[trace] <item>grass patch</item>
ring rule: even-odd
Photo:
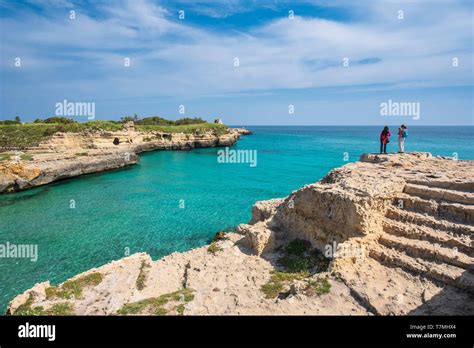
[[[69,299],[73,297],[78,298],[82,297],[82,291],[84,287],[91,286],[95,286],[101,283],[103,279],[103,274],[96,272],[79,278],[74,280],[67,281],[59,287],[55,286],[52,286],[46,289],[46,296],[48,299],[57,297],[60,298]]]
[[[11,125],[0,125],[0,148],[9,149],[26,149],[32,147],[38,146],[40,142],[47,140],[57,132],[71,132],[75,133],[87,130],[94,130],[117,131],[122,129],[122,125],[107,121],[91,121],[84,123],[72,123],[68,124],[46,123],[31,123]]]
[[[184,304],[180,304],[176,307],[176,311],[179,315],[183,315],[184,313],[185,308]]]
[[[212,123],[199,123],[201,124],[178,125],[135,125],[135,129],[145,132],[150,132],[157,131],[155,132],[174,133],[197,134],[203,134],[212,131],[217,135],[221,135],[227,133],[228,127],[224,125]]]
[[[306,288],[304,291],[307,296],[312,296],[316,295],[318,296],[329,293],[331,288],[331,284],[329,282],[327,278],[320,278],[315,281],[313,280],[309,280]]]
[[[0,161],[5,161],[10,160],[11,156],[12,155],[6,154],[0,154]]]
[[[194,299],[194,290],[188,288],[184,288],[175,292],[164,294],[158,297],[154,297],[131,303],[126,304],[116,312],[121,315],[129,315],[146,314],[150,313],[156,315],[164,315],[168,314],[168,310],[163,307],[170,302],[185,302],[179,304],[175,309],[178,314],[183,314],[184,310],[184,303],[188,303]]]
[[[83,156],[88,156],[88,153],[86,152],[81,152],[79,153],[75,153],[75,156],[80,156],[78,157]]]
[[[58,304],[54,304],[51,308],[46,311],[47,315],[63,316],[72,315],[74,314],[73,306],[69,303],[56,303]]]
[[[22,316],[33,316],[44,315],[44,310],[42,306],[32,307],[32,306],[34,299],[32,294],[30,294],[29,297],[26,302],[19,306],[13,314],[15,315]]]
[[[22,154],[21,156],[20,154],[20,159],[23,160],[27,161],[31,161],[33,160],[33,156],[30,154]]]
[[[317,249],[312,250],[310,242],[296,239],[291,242],[285,247],[283,256],[279,260],[279,264],[285,268],[289,272],[306,272],[317,273],[325,271],[328,269],[330,260],[324,257],[324,255]]]
[[[283,250],[283,255],[279,258],[278,263],[283,269],[280,271],[272,271],[269,281],[261,287],[261,291],[265,294],[265,298],[270,299],[277,297],[283,290],[286,286],[297,280],[304,280],[316,273],[327,271],[330,260],[324,257],[320,251],[312,248],[310,243],[306,241],[296,239],[290,242]],[[329,282],[323,283],[319,281],[312,281],[308,279],[308,286],[304,292],[308,294],[316,294],[323,293],[327,290],[329,292],[330,286]]]
[[[279,293],[283,290],[283,285],[285,285],[281,282],[275,282],[269,281],[261,287],[261,291],[265,294],[265,298],[270,299],[277,297]]]
[[[222,251],[222,248],[219,247],[215,241],[213,241],[209,246],[206,251],[212,254],[215,254],[220,251]]]
[[[139,274],[137,277],[136,282],[136,286],[138,290],[143,290],[145,286],[146,276],[146,268],[150,268],[151,267],[146,261],[142,261],[141,264],[139,272]]]
[[[262,292],[264,293],[266,298],[269,299],[277,297],[279,293],[283,290],[285,283],[291,282],[295,280],[301,280],[311,275],[307,272],[299,272],[293,273],[277,271],[272,271],[270,280],[265,284],[261,288]]]
[[[74,313],[72,304],[66,303],[59,303],[55,304],[50,308],[45,311],[43,306],[38,306],[32,307],[33,302],[34,298],[32,294],[30,294],[28,300],[24,304],[20,305],[14,313],[14,315],[21,316],[34,316],[51,315],[58,316],[73,315]]]

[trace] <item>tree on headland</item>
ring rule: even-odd
[[[125,117],[121,117],[121,122],[124,123],[131,121],[135,122],[134,121],[134,117],[128,116],[123,116]]]
[[[0,125],[6,125],[21,124],[21,122],[14,120],[2,120],[4,121],[0,121]]]
[[[67,124],[78,123],[75,120],[64,117],[58,117],[54,116],[56,117],[50,117],[41,122],[46,123],[54,123],[63,124]]]
[[[16,116],[15,119],[16,122],[21,123],[20,117],[18,116]]]
[[[136,124],[141,125],[173,125],[173,121],[165,119],[161,117],[157,116],[150,116],[152,117],[148,117],[138,120],[136,123]]]

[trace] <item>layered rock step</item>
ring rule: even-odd
[[[444,201],[437,201],[433,199],[429,200],[415,196],[410,195],[406,193],[400,193],[395,195],[393,203],[401,209],[432,216],[438,219],[447,220],[451,222],[465,224],[474,224],[474,205],[469,205],[457,203],[453,203]]]
[[[402,223],[407,223],[416,225],[419,227],[426,227],[435,230],[439,230],[446,234],[464,237],[472,242],[474,238],[474,227],[466,224],[460,224],[444,220],[440,220],[428,215],[400,209],[393,206],[388,208],[386,215],[386,217],[392,221],[396,221]]]
[[[473,255],[471,237],[462,234],[460,235],[441,230],[437,230],[427,226],[421,226],[410,223],[389,219],[383,220],[383,227],[385,232],[391,235],[413,240],[416,244],[417,241],[426,241],[431,245],[438,244],[455,252],[459,251],[465,253],[469,256]]]
[[[397,194],[393,206],[388,209],[383,224],[383,231],[378,240],[379,244],[371,248],[369,256],[389,267],[399,267],[404,271],[430,279],[444,286],[449,285],[470,293],[474,293],[474,250],[472,241],[474,234],[474,229],[471,224],[474,216],[474,194],[467,191],[472,189],[470,182],[464,183],[437,181],[417,181],[411,180],[405,186],[402,193]]]
[[[436,188],[440,189],[451,190],[462,191],[470,193],[474,193],[474,181],[466,181],[462,180],[458,181],[456,179],[450,180],[442,180],[438,179],[430,180],[408,179],[406,182],[409,184],[426,186],[432,188]]]
[[[470,272],[463,268],[444,263],[439,263],[427,261],[421,258],[414,258],[399,250],[386,247],[382,245],[378,245],[369,251],[369,256],[387,267],[398,267],[408,273],[423,277],[431,280],[443,286],[450,285],[464,291],[474,294],[474,275]]]
[[[474,193],[436,187],[416,184],[409,183],[404,187],[404,192],[422,198],[427,199],[442,200],[455,203],[466,204],[470,205],[474,204]]]
[[[439,244],[434,244],[426,241],[401,237],[384,233],[380,236],[379,241],[380,244],[388,248],[394,249],[404,253],[408,256],[439,264],[443,263],[451,265],[471,271],[473,271],[474,259],[461,252],[456,248],[448,248],[444,247]]]

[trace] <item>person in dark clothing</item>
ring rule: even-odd
[[[380,153],[382,153],[386,154],[386,147],[389,142],[389,138],[391,135],[391,134],[388,127],[386,126],[385,126],[380,135]]]

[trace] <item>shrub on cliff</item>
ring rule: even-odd
[[[50,117],[42,121],[40,119],[40,122],[45,123],[50,123],[63,124],[67,124],[78,123],[75,120],[64,117]],[[38,121],[38,119],[34,121]]]
[[[141,119],[137,121],[135,121],[135,124],[140,125],[172,125],[173,123],[174,122],[160,117],[158,116],[152,116],[154,117],[149,117]]]
[[[175,125],[182,125],[199,124],[206,123],[206,121],[200,118],[196,118],[198,117],[194,118],[183,118],[179,119],[174,122]]]
[[[2,120],[4,121],[0,121],[1,126],[2,125],[6,125],[21,124],[21,122],[16,120]]]

